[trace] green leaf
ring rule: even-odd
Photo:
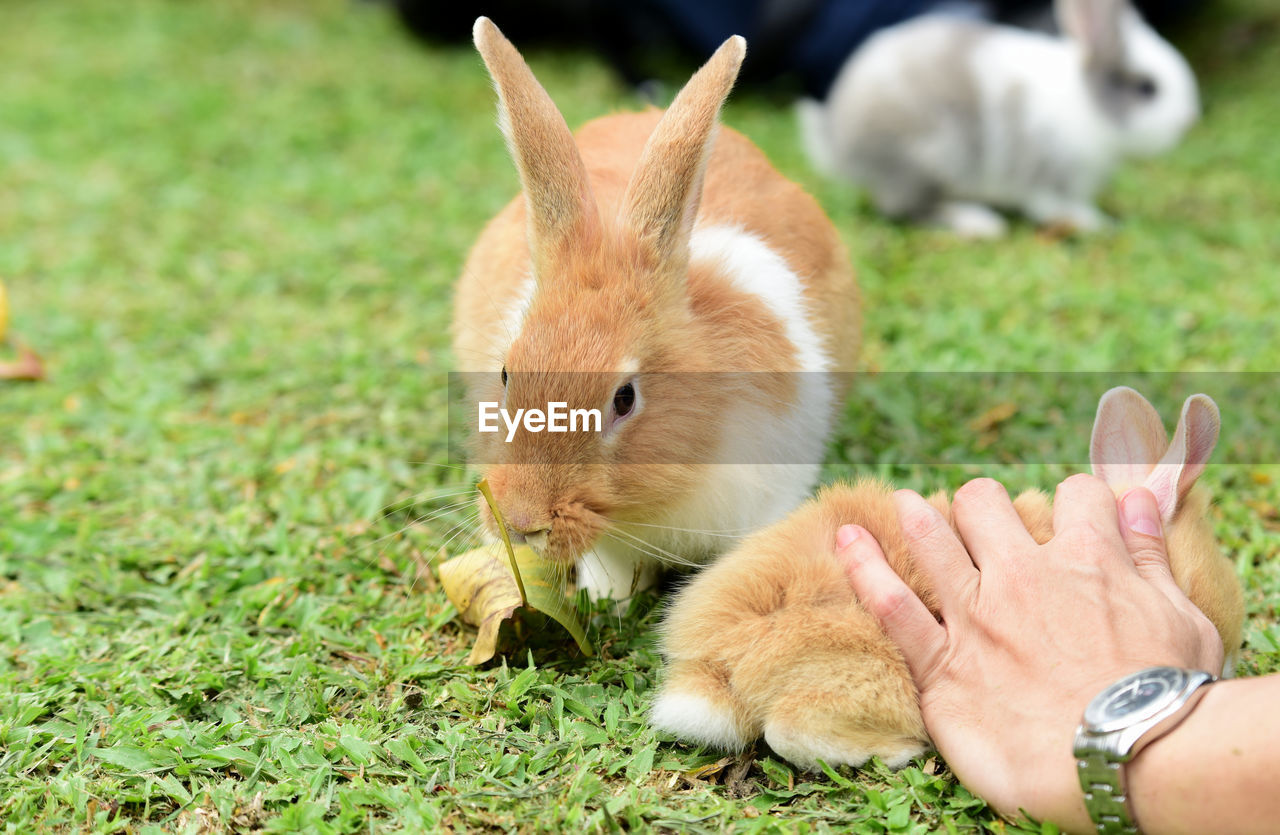
[[[158,767],[154,759],[144,750],[130,746],[113,746],[109,748],[90,748],[87,752],[102,760],[136,772],[142,772],[152,770]]]
[[[386,745],[387,750],[393,755],[410,766],[420,775],[427,776],[431,771],[410,745],[408,740],[404,738],[399,738],[391,741]]]
[[[791,784],[794,780],[794,774],[788,767],[771,758],[766,758],[759,761],[761,768],[772,782],[780,786],[785,787]]]
[[[848,788],[857,788],[856,784],[841,775],[823,760],[817,760],[821,769],[828,778],[839,785]]]
[[[154,781],[163,788],[166,795],[184,804],[190,803],[193,798],[189,791],[176,779],[172,776],[167,774],[153,777]]]
[[[523,670],[514,678],[508,686],[507,693],[507,697],[509,701],[516,701],[527,692],[537,678],[537,669],[531,667]]]
[[[654,744],[641,750],[631,761],[626,770],[626,777],[633,782],[640,782],[652,771],[656,748]]]
[[[355,765],[367,765],[373,762],[376,758],[374,747],[367,741],[353,734],[343,733],[339,739],[339,744]]]
[[[906,829],[910,822],[910,812],[911,808],[909,803],[904,800],[890,809],[885,822],[891,831],[897,831]]]

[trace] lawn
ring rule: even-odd
[[[471,474],[452,451],[447,422],[450,291],[471,240],[518,186],[495,127],[490,84],[470,49],[425,48],[407,39],[380,6],[360,2],[7,2],[0,37],[0,277],[9,289],[14,331],[46,357],[48,381],[0,384],[0,819],[6,831],[173,832],[673,829],[684,831],[1040,831],[1003,823],[930,756],[895,774],[880,767],[803,776],[762,750],[730,762],[654,734],[643,717],[659,668],[653,641],[659,598],[638,599],[622,618],[602,608],[591,623],[599,657],[586,659],[554,635],[481,669],[462,666],[471,638],[431,575],[430,562],[468,541]],[[1020,225],[1008,241],[977,245],[881,223],[848,188],[820,182],[802,159],[785,95],[741,93],[724,115],[823,202],[846,236],[865,292],[865,369],[882,373],[850,403],[825,474],[879,472],[908,487],[953,487],[980,471],[1019,486],[1051,484],[1082,464],[1089,414],[1055,408],[1055,392],[1086,379],[1087,400],[1110,384],[1144,379],[1167,415],[1194,385],[1223,393],[1224,448],[1207,475],[1218,533],[1246,585],[1249,615],[1242,675],[1280,670],[1280,456],[1276,455],[1280,293],[1280,15],[1268,0],[1221,0],[1181,41],[1201,75],[1207,118],[1171,156],[1126,166],[1102,202],[1124,222],[1114,236],[1064,241]],[[530,61],[572,124],[639,102],[587,54],[535,52]],[[943,388],[956,400],[913,400],[895,380]],[[987,388],[986,370],[1030,396],[1025,402]]]

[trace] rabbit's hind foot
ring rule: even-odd
[[[860,767],[873,757],[878,757],[891,769],[898,769],[926,750],[927,746],[919,739],[868,733],[842,733],[833,729],[819,729],[812,726],[802,727],[786,722],[769,721],[765,726],[764,737],[770,748],[780,756],[803,769],[811,771],[819,770],[818,760],[832,766],[845,765]]]

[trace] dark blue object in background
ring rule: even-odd
[[[606,57],[627,83],[637,86],[653,78],[653,54],[676,50],[697,66],[728,37],[737,33],[749,39],[748,53],[739,84],[767,83],[781,77],[795,77],[808,95],[822,99],[848,56],[872,33],[940,6],[967,7],[974,13],[1003,21],[1038,27],[1052,24],[1051,0],[449,0],[386,0],[394,5],[405,24],[417,35],[431,41],[468,42],[473,22],[480,14],[490,17],[521,49],[541,45],[592,47]],[[1201,4],[1202,0],[1133,0],[1150,22],[1159,29]]]
[[[937,0],[696,0],[645,0],[686,39],[685,47],[706,56],[732,34],[741,34],[749,40],[748,58],[743,70],[744,80],[764,80],[790,72],[797,74],[808,95],[823,98],[845,60],[861,42],[877,30],[907,20],[937,5]]]
[[[940,0],[451,0],[389,0],[412,33],[431,42],[462,43],[469,40],[473,22],[480,14],[490,17],[519,47],[587,45],[601,52],[628,83],[636,86],[651,79],[653,55],[677,51],[695,65],[702,63],[729,35],[740,34],[747,38],[750,47],[739,83],[749,85],[786,76],[797,76],[808,94],[822,96],[845,59],[870,33],[918,14],[937,4]]]

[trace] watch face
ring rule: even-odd
[[[1154,668],[1140,672],[1121,680],[1096,697],[1086,710],[1084,720],[1096,732],[1109,732],[1154,715],[1171,702],[1181,693],[1186,683],[1186,674],[1177,668]]]

